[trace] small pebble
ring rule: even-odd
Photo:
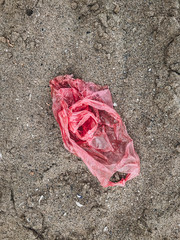
[[[112,27],[112,31],[116,31],[118,29],[115,27],[116,26]]]
[[[99,13],[99,19],[104,27],[108,27],[107,20],[107,15],[105,13],[101,13],[100,15]]]
[[[113,10],[113,11],[115,14],[119,13],[120,9],[121,8],[117,5],[116,4]]]
[[[95,22],[94,26],[96,27],[100,24],[98,22]]]
[[[33,95],[29,94],[29,101],[31,101],[32,96]]]
[[[86,15],[87,14],[89,9],[88,8],[85,4],[81,9],[80,12],[82,15]]]
[[[107,59],[110,60],[111,56],[110,54],[107,54]]]
[[[102,48],[102,44],[100,43],[95,43],[94,47],[96,50],[100,50]]]
[[[171,86],[166,86],[165,89],[166,90],[170,91],[171,90]]]
[[[100,29],[98,29],[98,36],[101,37],[103,36],[103,31],[100,27]]]
[[[109,39],[109,35],[107,33],[103,33],[103,38],[105,39]]]
[[[17,41],[17,40],[19,37],[19,33],[16,32],[12,32],[11,37],[11,41],[13,42]]]
[[[177,145],[176,149],[180,154],[180,143],[179,145]]]
[[[92,12],[93,11],[97,11],[99,9],[99,5],[97,3],[91,7]]]
[[[114,27],[115,25],[115,21],[112,19],[111,18],[108,22],[108,24],[110,27]]]
[[[77,9],[78,5],[76,2],[72,2],[71,4],[71,8],[74,10]]]
[[[155,15],[154,11],[147,11],[146,14],[147,16],[151,17]]]
[[[87,0],[87,5],[92,5],[96,3],[98,1],[96,0]]]
[[[108,232],[108,227],[106,226],[103,230],[103,232]]]
[[[0,42],[5,43],[7,42],[7,39],[4,37],[0,37]]]

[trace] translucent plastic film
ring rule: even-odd
[[[59,76],[50,81],[51,92],[53,104],[52,107],[55,118],[60,127],[64,145],[69,151],[82,159],[93,175],[97,177],[103,187],[119,185],[124,186],[125,182],[139,175],[140,169],[140,161],[138,156],[133,147],[133,141],[128,134],[120,116],[113,108],[113,106],[111,94],[107,86],[100,86],[90,82],[85,82],[79,79],[75,79],[70,75],[66,75],[64,76]],[[110,179],[118,171],[122,176],[118,181],[114,182]]]

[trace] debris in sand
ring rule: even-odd
[[[11,41],[7,38],[2,36],[0,38],[0,42],[5,43],[6,43],[11,47],[15,46],[9,42]]]
[[[83,207],[84,206],[80,203],[76,201],[76,205],[79,207]]]
[[[41,194],[39,201],[38,200],[40,206],[40,204],[41,200],[45,197],[42,195]]]
[[[72,75],[66,75],[64,76],[59,76],[51,80],[50,84],[53,103],[52,109],[55,117],[60,127],[65,147],[71,152],[82,159],[89,169],[98,179],[103,187],[113,186],[117,185],[124,186],[127,181],[139,175],[140,169],[140,163],[139,158],[134,149],[133,142],[126,130],[125,126],[120,117],[113,107],[112,96],[107,86],[101,86],[97,85],[92,82],[86,82],[80,79],[74,79]],[[124,173],[126,177],[120,178],[118,182],[112,182],[110,179],[112,175],[116,172],[116,168],[120,172]]]
[[[81,195],[77,194],[77,197],[81,199],[83,197]]]
[[[114,107],[117,107],[117,103],[115,101],[113,104]]]

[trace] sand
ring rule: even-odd
[[[76,1],[64,0],[41,0],[37,1],[27,0],[0,0],[0,7],[1,31],[0,36],[1,62],[0,97],[1,107],[0,124],[1,132],[0,153],[0,240],[31,240],[35,239],[46,240],[148,240],[161,240],[178,239],[178,230],[180,230],[179,211],[180,201],[179,197],[180,145],[179,131],[180,127],[180,14],[179,1],[175,0],[158,1],[133,0],[114,1],[106,0],[82,0]],[[62,74],[72,74],[76,77],[110,87],[116,111],[120,114],[127,127],[128,132],[134,141],[135,148],[141,159],[141,172],[140,176],[127,183],[125,188],[119,187],[102,188],[96,178],[92,176],[83,162],[65,150],[58,125],[53,117],[49,84],[50,79]]]

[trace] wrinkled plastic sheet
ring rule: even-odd
[[[124,186],[125,182],[139,175],[140,169],[140,161],[138,156],[133,147],[133,141],[128,134],[125,126],[121,118],[113,108],[113,104],[111,94],[107,86],[100,86],[90,82],[85,82],[79,79],[74,79],[72,75],[67,75],[63,76],[59,76],[50,81],[51,92],[53,105],[52,106],[54,116],[60,127],[61,132],[65,148],[83,160],[93,175],[97,177],[103,187],[119,185]],[[123,176],[117,182],[113,182],[111,178],[116,172],[123,173]]]

